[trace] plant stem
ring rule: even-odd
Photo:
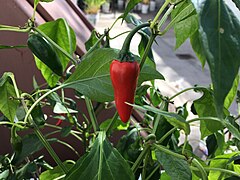
[[[24,126],[17,124],[21,122],[20,120],[18,123],[14,123],[6,121],[0,121],[0,125],[10,125],[15,126],[21,129],[25,129],[26,127],[25,128]],[[21,123],[25,125],[25,123],[23,122]]]
[[[118,112],[116,112],[111,120],[111,121],[108,126],[106,130],[106,134],[107,136],[112,127],[115,123],[118,117]]]
[[[112,40],[118,37],[127,33],[132,32],[130,31],[127,31],[123,32],[113,37],[108,38],[111,40]]]
[[[194,158],[192,161],[193,165],[195,165],[198,169],[200,172],[202,176],[202,178],[203,180],[207,180],[208,179],[207,174],[204,168],[199,162],[198,160]]]
[[[150,146],[148,143],[144,148],[142,152],[140,154],[135,162],[131,168],[133,172],[134,174],[140,165],[146,154],[150,148]]]
[[[37,99],[28,110],[26,113],[25,117],[24,122],[27,122],[28,118],[28,117],[37,104],[41,102],[41,100],[42,100],[50,94],[64,87],[65,84],[63,84],[61,85],[56,87],[50,90]]]
[[[30,31],[32,29],[29,27],[25,27],[27,28],[23,27],[23,28],[11,26],[0,25],[0,31],[6,31],[21,32],[26,33]]]
[[[148,152],[147,150],[145,158],[144,161],[144,163],[142,171],[142,180],[145,180],[146,178],[146,170],[149,159],[150,154],[149,153],[150,148],[149,150],[148,148]]]
[[[213,117],[201,117],[199,118],[195,118],[187,121],[188,124],[189,122],[189,124],[193,122],[203,120],[203,121],[208,120],[216,121],[222,123],[222,122],[219,118]]]
[[[175,5],[171,4],[171,5],[164,15],[163,16],[159,22],[158,27],[159,31],[163,25],[166,21],[168,17],[171,13],[173,10]]]
[[[186,157],[180,154],[178,154],[174,152],[173,152],[165,147],[161,145],[153,144],[153,146],[161,151],[162,151],[168,154],[176,157],[177,158],[181,159],[186,160]]]
[[[33,30],[34,30],[40,34],[42,36],[56,48],[60,51],[67,57],[76,65],[77,64],[77,60],[72,57],[69,53],[62,48],[50,38],[44,33],[39,29],[34,27]]]
[[[152,134],[156,134],[157,128],[162,116],[159,114],[158,114],[154,122]],[[163,100],[159,108],[159,110],[164,110],[166,108],[167,104],[166,105],[167,102]]]
[[[69,144],[65,142],[58,139],[57,142],[67,147],[73,151],[79,158],[80,156],[80,154]]]
[[[162,143],[165,139],[175,131],[177,130],[177,127],[175,127],[170,130],[163,136],[162,137],[159,141],[155,142],[158,144]]]
[[[99,129],[96,116],[95,115],[94,109],[91,101],[88,97],[85,96],[85,101],[86,105],[90,118],[95,134]]]
[[[159,164],[159,165],[154,168],[154,169],[146,179],[147,180],[149,180],[154,174],[161,166],[161,164]]]
[[[230,170],[218,168],[213,168],[203,167],[205,171],[218,171],[229,174],[230,175],[240,177],[240,174]],[[190,167],[191,169],[195,171],[200,171],[198,168],[191,166]]]
[[[34,123],[33,122],[34,126],[34,131],[37,136],[47,150],[51,156],[57,164],[65,174],[68,172],[68,171],[57,155],[49,143],[45,138],[43,134],[41,132],[37,125]]]
[[[199,89],[208,89],[205,87],[197,86],[199,87],[193,87],[187,88],[177,93],[171,97],[170,96],[169,101],[173,99],[181,94],[186,92],[190,90]]]
[[[185,135],[185,138],[182,150],[182,154],[185,154],[186,144],[187,146],[188,135]]]
[[[147,58],[149,51],[151,48],[155,38],[156,38],[156,35],[155,34],[151,34],[150,38],[145,49],[143,56],[141,59],[140,64],[140,70],[141,70]]]
[[[151,24],[150,28],[153,29],[153,28],[158,20],[160,16],[164,10],[168,5],[170,2],[170,0],[166,0],[159,10],[158,12],[154,18]]]

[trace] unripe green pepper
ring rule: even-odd
[[[59,76],[62,76],[63,72],[63,68],[60,60],[56,52],[52,46],[45,38],[40,35],[35,33],[31,33],[29,36],[28,40],[27,42],[28,46],[34,55],[39,59],[47,66],[56,74]]]

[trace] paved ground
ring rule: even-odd
[[[210,82],[210,75],[209,71],[207,67],[203,69],[199,61],[195,55],[191,48],[190,42],[186,41],[180,48],[174,51],[175,43],[174,33],[171,29],[167,34],[162,37],[156,38],[158,45],[154,43],[153,48],[154,57],[157,67],[158,71],[162,73],[166,79],[166,81],[157,81],[157,85],[161,91],[164,95],[171,96],[183,89],[190,87],[196,84],[208,86]],[[100,13],[100,19],[96,25],[96,29],[103,34],[105,28],[109,27],[120,13],[112,14],[104,14]],[[198,130],[199,124],[197,123],[191,127],[192,131],[188,141],[192,144],[196,153],[202,156],[202,153],[199,149],[199,143],[202,144],[199,140],[200,135]],[[188,92],[175,99],[175,106],[183,105],[185,102],[189,102],[201,96],[193,92]],[[118,22],[113,29],[110,34],[111,37],[126,31],[131,28],[125,23]],[[124,35],[117,38],[111,42],[111,47],[120,49],[124,40],[126,36]],[[133,40],[133,42],[131,45],[131,51],[137,54],[137,48],[140,41],[140,36],[136,35]],[[146,21],[154,17],[155,12],[147,15],[135,14],[135,16],[143,21]]]

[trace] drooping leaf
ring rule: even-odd
[[[89,50],[98,40],[99,39],[96,35],[97,31],[96,33],[96,30],[93,30],[90,37],[85,43],[86,50]],[[100,44],[96,47],[100,48]]]
[[[158,150],[155,151],[157,159],[162,165],[166,172],[171,178],[171,179],[178,180],[176,179],[183,180],[192,180],[192,174],[188,164],[186,160],[181,159],[172,155],[168,154],[165,152]]]
[[[112,131],[116,130],[116,129],[120,131],[123,130],[127,130],[129,126],[129,123],[123,123],[120,119],[116,121],[115,122],[112,126],[110,130],[109,129],[110,133],[109,133],[110,135]],[[107,129],[109,125],[112,121],[112,119],[108,119],[106,120],[100,124],[100,130],[103,131],[107,130]]]
[[[118,143],[116,148],[117,148],[120,153],[124,158],[126,160],[129,162],[130,162],[134,163],[138,157],[141,152],[141,138],[140,138],[138,130],[135,128],[134,128],[126,134],[122,136]]]
[[[137,19],[134,15],[130,14],[128,14],[125,19],[126,22],[135,26],[137,26],[141,24],[143,24],[143,22],[139,19]],[[143,36],[147,37],[146,38],[150,37],[151,33],[151,32],[148,27],[145,27],[143,28],[137,32]]]
[[[239,155],[239,152],[233,152],[235,153],[226,154],[217,156],[213,159],[211,160],[210,165],[211,168],[218,168],[230,170],[234,171],[234,166],[233,162],[229,162],[229,160],[235,156]],[[208,178],[211,179],[223,179],[232,176],[226,173],[222,173],[221,171],[210,171]],[[236,172],[239,173],[240,173],[240,172]]]
[[[144,51],[146,48],[146,46],[148,42],[149,38],[148,37],[143,35],[142,33],[141,36],[141,40],[138,46],[138,51],[141,57],[143,56],[144,52]],[[147,58],[148,58],[154,62],[154,57],[153,56],[152,49],[151,49],[148,54]]]
[[[227,110],[231,105],[234,100],[235,97],[237,93],[239,82],[239,76],[238,74],[234,81],[233,85],[226,98],[225,97],[224,106]]]
[[[42,143],[39,139],[35,134],[26,134],[22,139],[22,149],[21,153],[17,154],[16,153],[13,159],[13,162],[14,164],[22,162],[24,159],[30,155],[31,155],[40,150],[44,147]],[[47,140],[51,142],[56,141],[55,139],[49,139]]]
[[[71,55],[72,55],[76,48],[76,37],[74,32],[64,19],[58,19],[58,20],[45,23],[37,27],[42,31],[42,32],[50,38],[63,49]],[[35,58],[36,64],[38,68],[47,82],[51,87],[55,86],[60,77],[53,73],[51,69],[49,68],[36,57]],[[57,54],[61,61],[64,70],[66,68],[69,62],[69,59],[60,51],[55,48]]]
[[[218,116],[223,117],[223,107],[225,98],[230,90],[233,84],[235,78],[239,71],[240,59],[239,55],[240,49],[240,24],[238,19],[225,3],[223,0],[192,0],[193,3],[197,11],[199,18],[199,23],[200,27],[199,30],[202,42],[203,50],[210,68],[216,106]]]
[[[86,180],[86,179],[91,180],[103,180],[107,179],[109,180],[122,179],[126,179],[133,180],[134,178],[133,172],[131,170],[128,164],[116,149],[112,147],[112,146],[108,141],[104,132],[99,132],[98,137],[94,143],[89,153],[78,161],[69,172],[66,176],[65,178],[66,180],[71,179]]]
[[[240,10],[240,0],[232,0],[235,4],[238,9]]]
[[[165,117],[168,122],[175,127],[177,127],[184,130],[186,134],[190,134],[190,127],[189,125],[183,117],[175,113],[171,112],[163,111],[153,107],[145,105],[144,106],[132,105],[133,107],[137,107],[136,108],[145,110],[154,112],[155,113],[159,114]]]
[[[201,37],[199,31],[198,29],[190,38],[191,45],[196,55],[200,61],[202,65],[203,68],[205,66],[206,58],[205,54],[204,53],[204,48],[201,41]]]
[[[202,97],[194,101],[194,106],[197,113],[199,117],[217,117],[217,113],[215,108],[214,101],[213,93],[211,90],[203,89],[199,90],[203,92],[203,93]],[[203,138],[223,128],[222,124],[220,122],[216,122],[216,120],[213,124],[213,121],[209,120],[203,120],[205,121],[200,121],[200,124],[201,138]]]
[[[111,101],[113,100],[113,91],[111,82],[110,77],[110,64],[113,59],[117,59],[118,57],[119,50],[107,48],[102,48],[96,50],[88,55],[78,66],[73,74],[69,78],[65,83],[66,87],[72,88],[89,97],[90,99],[98,101],[98,102]],[[138,80],[138,85],[145,81],[149,80],[158,79],[163,79],[162,75],[154,68],[146,64],[143,67]],[[136,60],[140,59],[136,57]]]
[[[190,1],[183,1],[183,2],[176,6],[176,7],[172,13],[171,15],[172,19],[172,21],[175,21],[174,28],[174,30],[176,38],[176,42],[175,49],[179,48],[186,40],[188,38],[192,36],[198,29],[198,18],[196,14],[195,9],[193,5]]]
[[[64,177],[64,173],[60,167],[58,166],[54,167],[53,169],[47,170],[41,173],[40,178],[41,180],[45,180],[54,179],[62,177],[61,179],[65,178]],[[64,166],[68,169],[69,169],[74,165],[66,162],[63,162]]]
[[[56,102],[56,103],[54,107],[53,112],[57,114],[66,114],[71,113],[69,114],[74,113],[78,113],[78,111],[65,107],[62,103]]]
[[[135,6],[136,5],[142,1],[143,0],[129,0],[129,1],[126,8],[122,17],[122,21],[124,21],[124,20],[129,13]]]
[[[10,79],[15,77],[14,76],[12,73],[11,73],[8,72],[4,73],[0,80],[0,111],[12,122],[14,122],[14,120],[19,103],[19,102],[20,101],[13,99],[17,97],[14,87]]]

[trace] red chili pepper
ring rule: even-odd
[[[121,62],[117,60],[113,60],[110,66],[110,75],[114,91],[114,97],[117,110],[122,122],[126,123],[129,120],[132,110],[133,107],[125,103],[126,102],[133,104],[134,102],[134,97],[138,78],[139,72],[140,70],[139,65],[136,61],[132,62]]]
[[[62,124],[63,120],[59,118],[56,124],[54,125],[59,126]],[[65,117],[66,114],[62,113],[59,115]]]

